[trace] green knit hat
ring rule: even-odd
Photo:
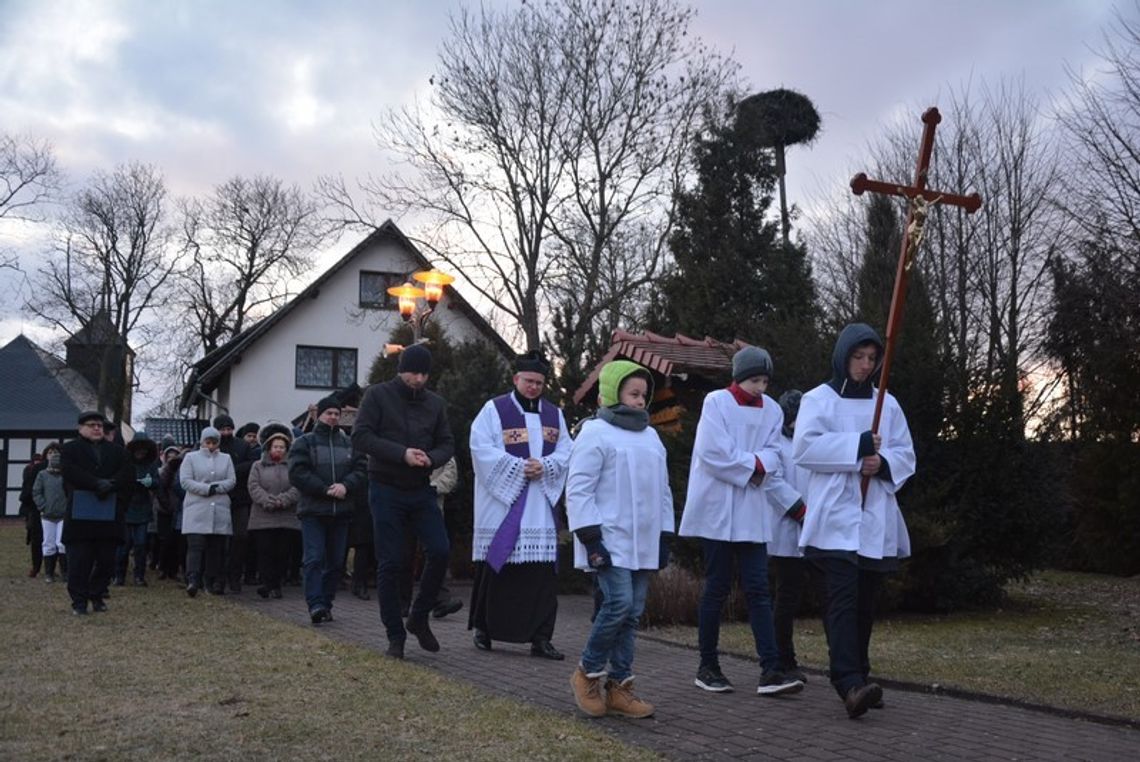
[[[608,363],[603,367],[599,375],[599,388],[600,402],[603,407],[608,407],[619,404],[619,394],[621,386],[627,378],[635,374],[641,374],[647,379],[647,405],[651,401],[654,387],[651,373],[641,365],[627,360],[616,360]]]

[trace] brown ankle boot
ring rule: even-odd
[[[577,706],[586,714],[592,717],[600,717],[605,715],[607,710],[607,701],[602,684],[602,679],[606,673],[587,674],[580,664],[571,676],[570,681]]]
[[[633,690],[633,677],[629,677],[619,683],[611,679],[606,682],[606,707],[607,713],[631,718],[647,718],[655,712],[653,705],[637,697]]]

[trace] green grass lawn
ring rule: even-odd
[[[895,615],[877,621],[871,645],[872,674],[899,680],[976,691],[1077,710],[1140,719],[1140,577],[1123,579],[1099,575],[1049,571],[1038,575],[1025,584],[1010,585],[1007,604],[998,610],[960,613],[945,616]],[[826,643],[819,619],[799,619],[796,624],[796,649],[802,664],[823,669],[828,661]],[[734,622],[721,629],[721,650],[747,655],[755,654],[748,625]],[[690,645],[697,644],[694,627],[667,627],[653,630],[653,634]]]
[[[28,556],[21,525],[3,521],[0,528],[0,641],[4,644],[0,670],[0,759],[182,759],[198,757],[248,759],[434,758],[439,759],[657,759],[652,753],[623,745],[583,723],[488,695],[422,667],[389,659],[364,648],[334,643],[307,628],[299,628],[208,596],[190,602],[178,585],[155,582],[147,589],[115,588],[108,613],[72,617],[64,585],[25,577]]]

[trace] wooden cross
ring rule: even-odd
[[[931,107],[922,116],[924,128],[913,185],[908,186],[871,180],[863,173],[856,174],[849,185],[856,196],[867,191],[906,198],[910,200],[886,330],[885,346],[879,386],[871,429],[873,433],[878,433],[883,404],[887,391],[890,371],[898,335],[901,329],[902,315],[906,295],[908,274],[923,236],[925,221],[931,205],[944,204],[961,207],[970,215],[981,207],[983,199],[976,193],[966,196],[926,189],[930,162],[934,146],[935,129],[942,119],[936,107]],[[863,476],[862,492],[865,499],[870,477]]]

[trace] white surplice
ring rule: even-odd
[[[796,463],[810,473],[804,498],[808,508],[799,542],[800,547],[813,547],[825,550],[857,551],[859,555],[873,559],[910,556],[909,536],[895,494],[915,472],[916,463],[912,440],[904,414],[894,397],[888,393],[884,402],[879,432],[883,438],[879,454],[889,463],[890,478],[871,477],[865,503],[861,498],[858,450],[861,433],[871,429],[875,400],[843,398],[825,383],[805,393],[801,403],[793,439],[793,454]]]
[[[539,413],[525,413],[512,392],[510,400],[525,419],[531,456],[543,462],[543,474],[539,480],[529,481],[524,474],[525,459],[506,452],[501,421],[493,399],[486,403],[472,424],[470,435],[470,448],[475,473],[473,561],[484,561],[491,542],[514,502],[530,481],[518,539],[507,563],[552,562],[557,559],[557,530],[552,509],[562,494],[573,444],[561,411],[557,411],[559,426],[558,440],[552,453],[544,458],[542,425]]]

